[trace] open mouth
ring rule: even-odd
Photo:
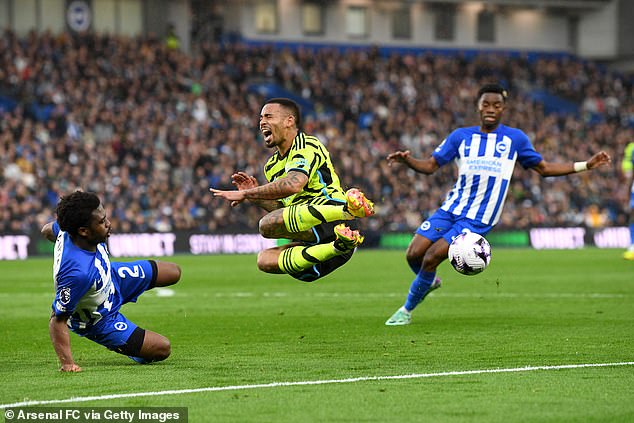
[[[264,137],[265,142],[267,142],[267,144],[270,140],[272,135],[272,131],[269,129],[265,128],[261,130],[261,132]]]

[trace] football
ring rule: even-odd
[[[479,273],[486,269],[490,262],[491,258],[491,249],[490,245],[486,239],[480,235],[472,232],[464,232],[455,237],[449,247],[448,254],[448,259],[455,270],[464,275],[474,275]]]

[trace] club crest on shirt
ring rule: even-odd
[[[70,287],[65,287],[60,290],[59,297],[61,304],[66,305],[70,302],[71,296],[71,291]]]
[[[114,324],[114,328],[119,331],[125,331],[127,328],[127,324],[124,322],[117,322]]]
[[[509,142],[505,139],[496,144],[495,149],[497,153],[502,154],[503,154],[508,151],[510,146]]]

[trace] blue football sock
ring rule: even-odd
[[[428,272],[420,270],[417,274],[410,287],[407,299],[404,306],[408,311],[412,311],[424,298],[433,282],[435,278],[436,272]]]
[[[631,245],[634,245],[634,223],[631,223],[629,226],[631,242]]]

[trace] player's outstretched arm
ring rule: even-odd
[[[52,242],[56,241],[55,235],[54,237],[53,226],[54,222],[49,222],[42,227],[41,232],[42,236],[48,240]]]
[[[236,205],[245,200],[249,200],[258,204],[265,204],[265,201],[276,200],[282,199],[300,192],[304,187],[308,181],[308,176],[301,172],[295,171],[291,171],[285,176],[266,184],[245,189],[239,189],[234,191],[220,190],[209,188],[215,197],[220,197],[232,202],[232,206]]]
[[[439,167],[439,166],[435,158],[431,157],[426,159],[421,159],[413,158],[409,150],[405,151],[399,151],[392,153],[387,156],[388,165],[392,165],[394,163],[403,163],[415,171],[426,174],[433,174]]]
[[[68,317],[59,317],[52,313],[49,323],[49,334],[55,351],[59,359],[61,366],[60,371],[65,372],[78,372],[82,371],[81,367],[76,364],[73,359],[70,346],[70,338],[67,323]]]
[[[232,184],[235,185],[238,190],[245,190],[254,188],[259,186],[257,179],[251,175],[249,175],[244,172],[237,172],[232,175]],[[267,211],[271,211],[282,207],[282,204],[276,200],[249,200],[253,203]],[[235,207],[240,203],[236,201],[232,201],[230,206]]]
[[[611,157],[604,151],[600,151],[584,162],[566,163],[554,163],[543,161],[537,164],[533,169],[543,177],[554,176],[561,176],[593,169],[610,164],[611,162]]]

